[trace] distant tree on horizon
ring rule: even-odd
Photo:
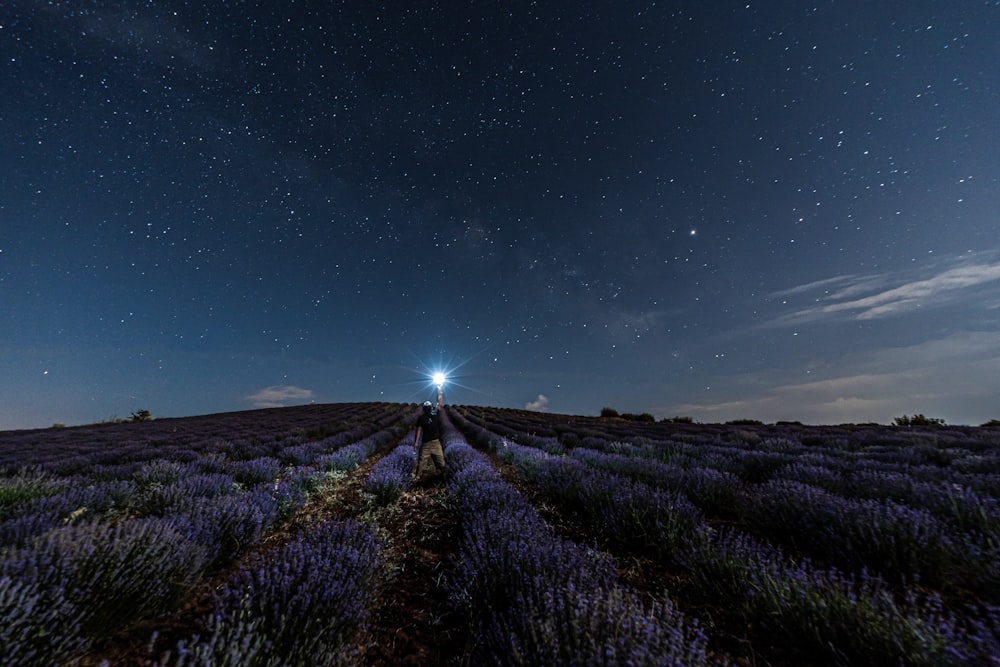
[[[945,420],[938,418],[931,418],[927,417],[922,414],[916,414],[911,417],[904,414],[904,415],[893,420],[893,426],[941,426],[945,425]]]
[[[642,413],[638,414],[630,413],[620,413],[620,418],[628,421],[647,422],[656,422],[655,417],[649,413]]]
[[[694,419],[689,416],[673,416],[675,417],[661,419],[661,423],[677,423],[694,424]]]
[[[147,409],[140,409],[131,413],[128,421],[132,422],[149,421],[153,419],[151,412]]]
[[[638,414],[632,413],[620,413],[615,409],[608,407],[601,408],[600,418],[609,419],[620,419],[628,421],[645,422],[656,422],[655,417],[649,413],[642,413]]]

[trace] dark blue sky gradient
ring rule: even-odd
[[[1000,68],[1000,2],[870,2],[813,3],[411,2],[382,7],[366,2],[13,2],[0,7],[0,429],[91,422],[147,407],[157,416],[179,416],[294,403],[429,399],[426,373],[442,366],[453,373],[446,401],[596,415],[602,406],[708,422],[743,418],[829,423],[879,421],[918,412],[963,424],[1000,418]]]

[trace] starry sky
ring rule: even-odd
[[[813,423],[880,422],[917,412],[955,424],[979,424],[1000,414],[1000,2],[982,0],[699,2],[569,2],[103,1],[15,0],[0,4],[0,430],[95,422],[143,409],[168,417],[317,402],[420,401],[433,397],[428,373],[446,369],[445,402],[595,415],[603,408],[710,422],[743,419]]]

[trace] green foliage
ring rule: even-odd
[[[365,484],[365,491],[371,494],[371,499],[375,506],[381,507],[385,507],[395,502],[403,494],[403,489],[397,484],[390,480],[378,480]]]
[[[132,422],[149,421],[153,419],[151,412],[147,409],[140,409],[131,413],[128,421]]]
[[[656,421],[654,416],[648,413],[635,414],[631,413],[621,413],[620,418],[628,421],[643,422],[649,422],[651,423]]]
[[[995,419],[991,419],[991,420],[981,425],[981,427],[995,427],[1000,426],[1000,420]]]
[[[677,423],[694,424],[694,419],[689,416],[675,416],[671,418],[665,418],[661,420],[661,423]]]
[[[50,477],[41,471],[22,469],[14,477],[0,478],[0,515],[8,509],[36,498],[52,495],[60,490],[65,485],[58,480]]]
[[[655,422],[656,420],[654,416],[648,413],[634,414],[636,413],[620,413],[615,409],[608,407],[601,408],[600,417],[606,419],[621,419],[629,421],[644,422]]]
[[[893,426],[941,426],[945,425],[945,420],[938,418],[931,418],[927,417],[922,414],[916,414],[911,417],[904,414],[904,415],[893,420]]]
[[[725,422],[726,425],[732,425],[755,426],[759,426],[764,425],[762,421],[754,419],[738,419]]]

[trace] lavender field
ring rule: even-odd
[[[7,665],[772,665],[1000,665],[1000,429],[964,427],[697,425],[567,416],[474,406],[446,406],[445,455],[452,473],[448,479],[413,483],[413,404],[351,403],[0,434],[0,663]]]

